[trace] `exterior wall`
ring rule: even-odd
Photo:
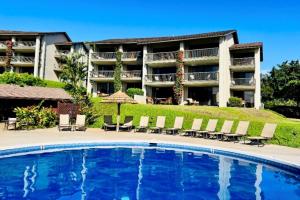
[[[234,39],[232,35],[228,35],[228,36],[220,38],[219,53],[219,94],[216,95],[219,96],[219,107],[227,107],[227,103],[230,96],[230,78],[231,80],[230,73],[230,69],[231,61],[229,47],[233,45],[234,43]]]
[[[261,107],[261,85],[260,68],[260,49],[257,49],[255,52],[255,71],[254,75],[255,79],[255,85],[254,102],[254,106],[257,110],[258,109]]]

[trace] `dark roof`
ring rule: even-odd
[[[60,46],[70,46],[78,44],[84,45],[83,46],[87,52],[88,50],[88,49],[85,43],[83,42],[74,42],[68,41],[66,42],[59,42],[55,43],[55,45]]]
[[[263,61],[263,43],[261,42],[254,42],[252,43],[247,43],[235,44],[230,47],[230,50],[234,51],[237,50],[252,49],[256,49],[260,48],[262,50],[260,51],[261,57],[261,61]]]
[[[26,35],[31,36],[31,35],[35,36],[39,35],[43,35],[60,34],[64,34],[69,41],[72,41],[68,34],[65,32],[39,32],[25,31],[21,31],[5,30],[0,30],[0,35],[16,35],[14,36],[22,35]]]
[[[236,30],[227,30],[225,31],[213,32],[197,34],[187,35],[177,36],[159,37],[139,38],[135,38],[115,39],[110,39],[91,42],[88,43],[107,44],[141,44],[158,43],[162,42],[179,41],[189,40],[196,39],[212,38],[225,36],[229,34],[233,34],[234,36],[235,43],[238,43],[238,39]]]
[[[56,101],[61,100],[71,100],[72,98],[67,92],[60,88],[50,88],[42,87],[30,86],[26,86],[22,87],[17,85],[1,84],[0,85],[0,99],[25,99],[30,100],[52,100]]]

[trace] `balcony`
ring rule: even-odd
[[[36,45],[35,41],[16,41],[13,46],[14,50],[18,52],[31,52],[35,51],[35,45]]]
[[[69,55],[71,51],[69,50],[56,50],[55,53],[55,57],[59,59],[60,59]]]
[[[7,47],[6,45],[6,41],[0,41],[0,49],[1,51],[5,51]]]
[[[142,71],[140,70],[134,70],[130,71],[122,71],[121,74],[121,79],[122,81],[131,82],[137,82],[142,80]]]
[[[93,63],[100,64],[115,64],[116,58],[116,53],[114,52],[95,52],[91,54],[91,60]]]
[[[145,85],[152,86],[166,87],[173,86],[175,82],[176,73],[170,73],[168,74],[151,74],[145,75]]]
[[[184,75],[184,79],[183,84],[187,86],[217,86],[219,85],[218,78],[218,72],[194,72],[190,73],[185,73]]]
[[[211,64],[218,63],[219,59],[219,48],[217,47],[213,48],[198,49],[190,50],[185,50],[184,53],[184,60],[187,65],[207,64]]]
[[[231,61],[231,65],[230,67],[231,71],[240,72],[255,71],[255,58],[253,57],[248,57],[244,58],[232,58]]]
[[[111,71],[92,71],[90,74],[90,79],[94,81],[101,82],[112,82],[114,79],[114,71],[110,70]]]
[[[128,64],[134,64],[138,61],[140,56],[141,56],[141,52],[139,51],[134,51],[130,52],[123,52],[122,57],[122,59],[123,63]]]
[[[234,90],[255,90],[255,81],[254,77],[250,78],[232,78],[231,83],[231,89]]]
[[[34,57],[22,56],[14,56],[13,58],[12,56],[11,64],[16,66],[29,67],[33,67],[34,65]]]
[[[0,56],[0,66],[4,66],[5,64],[6,56]]]
[[[172,51],[174,52],[165,52],[151,53],[147,53],[146,55],[146,59],[145,61],[148,65],[153,67],[174,66],[176,63],[177,56],[178,52],[176,51]]]

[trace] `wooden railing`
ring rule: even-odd
[[[35,47],[35,43],[36,45],[35,41],[17,41],[14,43],[14,47]]]
[[[12,62],[25,63],[33,63],[34,61],[34,57],[20,56],[16,56],[12,57]]]
[[[177,56],[178,52],[176,51],[172,51],[174,52],[167,52],[151,53],[147,53],[146,56],[146,61],[149,62],[157,61],[161,61],[176,60],[177,58]]]
[[[243,58],[232,58],[231,61],[233,66],[242,65],[255,65],[255,58],[253,57],[247,57]]]
[[[104,71],[100,70],[102,71],[92,71],[91,73],[91,77],[94,78],[113,78],[114,76],[114,71],[110,70],[111,71]]]
[[[198,49],[190,50],[185,50],[184,53],[185,59],[189,59],[205,57],[215,57],[219,55],[219,48],[217,47],[213,48]]]
[[[176,75],[175,73],[171,73],[169,74],[151,74],[145,75],[145,80],[148,82],[174,82],[175,80]]]
[[[218,80],[218,72],[193,72],[189,73],[185,73],[184,76],[184,80],[187,81],[203,81]]]
[[[121,78],[141,78],[142,72],[141,70],[133,70],[131,71],[122,71],[121,74]]]
[[[231,85],[234,85],[232,86],[237,85],[249,86],[253,86],[255,85],[255,81],[254,77],[250,78],[232,78],[231,83]]]

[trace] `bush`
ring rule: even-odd
[[[129,88],[129,90],[128,88],[126,92],[128,95],[129,96],[133,98],[135,94],[136,95],[144,95],[144,91],[142,89],[138,88]]]
[[[34,76],[27,73],[17,74],[19,73],[4,72],[6,73],[1,74],[0,77],[0,83],[5,84],[13,84],[23,86],[40,86],[45,87],[46,85],[46,83],[41,79],[37,77],[34,77]]]
[[[54,127],[56,124],[57,118],[56,114],[52,109],[52,108],[41,107],[41,104],[37,106],[22,107],[18,107],[14,109],[18,121],[18,125],[22,128],[26,126],[26,128],[34,129],[35,128],[45,128]]]
[[[242,99],[237,97],[230,97],[229,100],[228,105],[231,107],[242,107]]]
[[[277,106],[288,106],[290,107],[297,106],[297,103],[293,100],[276,99],[275,99],[271,101],[267,101],[264,103],[264,107],[267,108],[269,108]]]

